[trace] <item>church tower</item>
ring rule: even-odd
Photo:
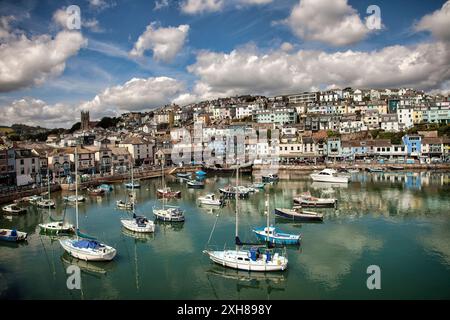
[[[88,131],[90,128],[90,118],[89,111],[81,111],[81,130],[84,131]]]

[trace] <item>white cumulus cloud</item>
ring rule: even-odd
[[[370,31],[365,25],[354,8],[349,5],[346,0],[336,0],[332,1],[324,0],[300,0],[300,2],[293,8],[289,17],[284,21],[291,29],[295,35],[305,40],[317,41],[337,46],[343,46],[352,44],[362,40],[367,36]]]
[[[114,86],[106,89],[92,100],[82,104],[81,108],[91,110],[103,115],[106,111],[116,110],[121,111],[133,111],[150,109],[167,104],[184,92],[186,91],[184,83],[172,78],[166,77],[151,77],[146,79],[140,78],[134,78],[121,85]]]
[[[151,49],[153,53],[154,60],[168,62],[172,61],[175,57],[182,49],[186,41],[189,31],[189,25],[181,25],[177,27],[157,27],[156,23],[152,23],[147,26],[145,31],[138,39],[134,45],[134,48],[130,51],[130,55],[136,57],[142,57],[147,49]]]
[[[405,86],[426,89],[439,88],[444,81],[450,79],[450,45],[440,42],[435,43],[425,43],[412,46],[392,46],[377,50],[367,52],[349,50],[330,53],[312,50],[302,50],[291,52],[286,52],[281,49],[266,53],[254,48],[246,48],[235,50],[229,53],[205,51],[198,53],[195,64],[188,66],[188,71],[197,76],[198,80],[192,92],[198,99],[207,97],[222,96],[230,96],[238,94],[257,94],[274,95],[334,86],[343,87],[351,86],[356,87],[396,87]]]
[[[29,38],[23,34],[19,34],[9,37],[0,47],[0,92],[11,91],[30,86],[41,84],[49,78],[60,75],[64,71],[67,59],[77,54],[80,49],[87,44],[80,32],[68,31],[61,31],[53,38],[49,35],[41,35]]]
[[[414,26],[417,31],[429,31],[438,39],[446,41],[450,41],[450,1],[447,1],[442,7],[441,9],[434,12],[425,16]]]
[[[219,11],[224,8],[225,1],[221,0],[186,0],[180,4],[182,13],[191,14],[195,14],[207,12],[214,12]]]

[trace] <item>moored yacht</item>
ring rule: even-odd
[[[332,169],[324,169],[318,173],[313,173],[309,176],[315,181],[323,182],[338,183],[348,183],[349,181],[349,177],[344,175],[338,175],[337,171]]]

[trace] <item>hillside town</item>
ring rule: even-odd
[[[342,90],[332,90],[271,97],[247,96],[224,98],[183,106],[167,105],[149,112],[131,112],[120,115],[115,126],[104,128],[96,126],[97,122],[91,121],[89,111],[81,112],[80,129],[71,133],[49,134],[45,142],[33,141],[11,141],[4,132],[0,138],[0,188],[40,184],[46,180],[47,171],[54,182],[67,176],[73,171],[76,147],[79,155],[78,169],[81,173],[89,175],[112,175],[126,172],[131,167],[152,168],[163,163],[167,166],[173,165],[171,157],[174,146],[181,143],[183,137],[176,133],[181,129],[192,135],[195,127],[199,125],[202,131],[200,145],[214,149],[217,154],[226,154],[226,137],[234,136],[238,132],[255,132],[258,137],[263,130],[268,139],[245,139],[245,154],[253,159],[254,163],[264,164],[267,157],[275,155],[280,164],[301,165],[348,161],[372,161],[396,163],[416,163],[420,164],[445,163],[450,160],[450,138],[448,134],[450,121],[450,100],[448,96],[426,94],[422,91],[411,89],[372,89],[368,90],[347,88]],[[193,153],[190,162],[201,165],[207,160]],[[190,146],[194,150],[194,140]]]

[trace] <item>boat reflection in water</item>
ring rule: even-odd
[[[243,291],[261,291],[265,292],[267,299],[270,299],[270,295],[274,292],[280,292],[285,291],[287,282],[287,277],[286,273],[260,272],[251,272],[226,268],[216,265],[212,265],[206,272],[209,281],[214,292],[214,280],[222,279],[227,281],[227,286],[229,286],[229,281],[236,281],[236,291],[238,294],[246,292]],[[220,300],[220,298],[216,293],[216,298]]]
[[[102,262],[89,262],[84,260],[80,260],[75,258],[71,256],[65,251],[61,256],[61,260],[66,269],[70,266],[75,266],[79,267],[82,272],[89,275],[98,276],[103,276],[114,269],[115,265],[113,261],[108,263]]]
[[[154,233],[150,233],[134,232],[124,227],[122,227],[122,234],[128,237],[133,238],[136,240],[140,242],[144,242],[144,243],[155,238],[155,234]]]
[[[346,189],[348,188],[348,184],[346,183],[336,183],[324,182],[320,182],[314,181],[311,185],[312,188],[315,189],[320,189],[341,188]]]

